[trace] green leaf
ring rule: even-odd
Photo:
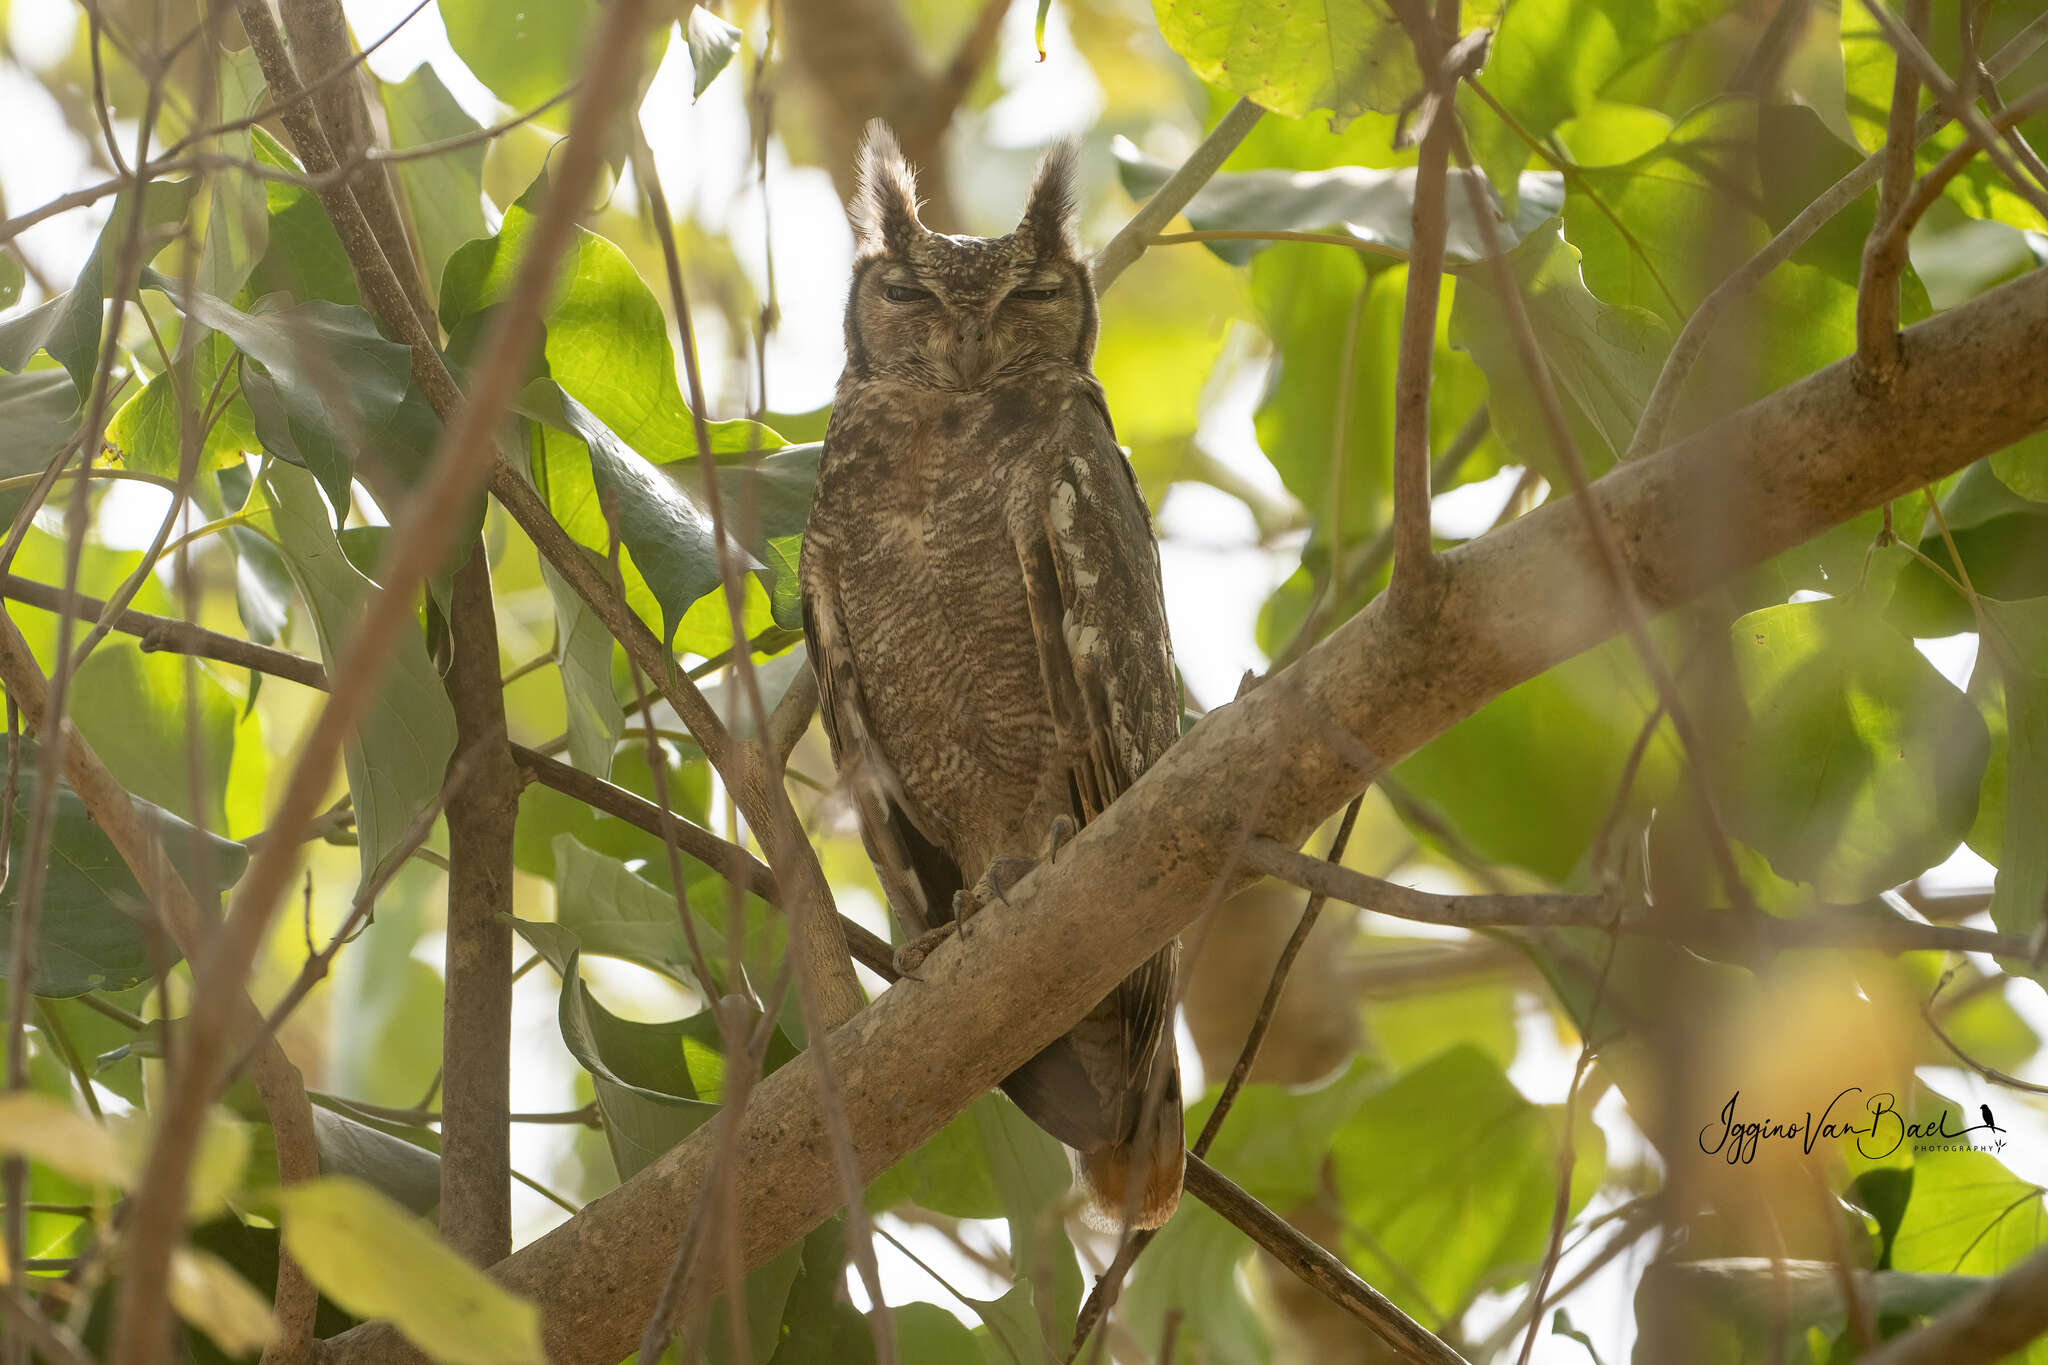
[[[222,384],[222,372],[237,361],[234,347],[221,335],[207,331],[196,348],[192,364],[178,364],[186,393],[193,396],[190,407],[180,400],[179,381],[169,372],[156,375],[115,413],[104,436],[128,468],[175,481],[182,473],[185,439],[184,416],[190,410],[195,433],[202,436],[194,467],[202,474],[240,463],[244,453],[260,450],[247,402],[233,388],[232,379]],[[218,390],[232,394],[209,429],[199,434],[200,407],[210,403]]]
[[[324,1177],[286,1187],[282,1192],[284,1246],[326,1296],[361,1318],[388,1318],[411,1343],[445,1365],[547,1365],[536,1307],[510,1294],[434,1236],[425,1225],[364,1184],[343,1178]]]
[[[1982,611],[1981,644],[2002,679],[2007,732],[2004,795],[2005,826],[2001,844],[2004,855],[1998,869],[1990,911],[1995,926],[2007,932],[2031,936],[2040,930],[2048,903],[2048,845],[2038,835],[2048,824],[2048,598],[2012,602],[1979,598]]]
[[[205,1332],[224,1353],[236,1357],[256,1353],[269,1344],[277,1331],[269,1297],[261,1294],[227,1262],[203,1250],[181,1246],[174,1250],[167,1287],[172,1304],[182,1319]]]
[[[111,214],[71,289],[0,324],[0,370],[19,374],[38,350],[46,351],[68,371],[78,396],[89,393],[99,360],[105,300],[115,281],[112,275],[135,219],[136,199],[133,189],[117,194]],[[145,260],[163,245],[165,228],[185,217],[194,182],[152,180],[146,186],[141,203],[141,234]]]
[[[265,182],[252,175],[234,173],[209,176],[208,206],[203,249],[193,281],[198,289],[223,299],[233,298],[247,280],[267,246],[269,220]],[[223,122],[246,118],[268,101],[268,87],[252,48],[226,53],[219,71],[219,113]],[[221,153],[247,159],[254,154],[250,129],[227,134],[217,148]]]
[[[446,693],[418,632],[404,631],[378,688],[342,747],[359,839],[363,877],[369,878],[401,842],[414,821],[436,801],[456,742],[455,724]],[[251,493],[250,526],[266,535],[284,559],[313,620],[324,664],[331,671],[374,585],[346,560],[309,474],[287,465],[272,465]]]
[[[1345,1069],[1326,1083],[1308,1089],[1257,1083],[1243,1087],[1209,1154],[1211,1163],[1270,1208],[1287,1209],[1312,1200],[1323,1187],[1322,1164],[1335,1134],[1359,1109],[1362,1103],[1385,1083],[1385,1073],[1363,1057],[1354,1057]],[[1220,1085],[1187,1113],[1188,1128],[1199,1133],[1220,1094]]]
[[[987,1359],[972,1330],[953,1314],[935,1304],[912,1301],[892,1308],[898,1350],[902,1359],[940,1365],[984,1365]]]
[[[1837,600],[1773,607],[1738,618],[1729,632],[1734,670],[1748,722],[1731,725],[1720,780],[1728,829],[1764,853],[1780,876],[1813,883],[1823,900],[1855,902],[1909,879],[1948,856],[1971,826],[1989,740],[1977,708],[1903,638],[1853,601]]]
[[[563,1041],[577,1061],[590,1072],[619,1178],[625,1181],[688,1136],[717,1112],[715,1084],[722,1082],[722,1061],[718,1060],[716,1027],[707,1012],[686,1020],[651,1025],[617,1018],[597,1002],[577,974],[578,955],[572,946],[560,969],[563,979],[559,1016]],[[537,948],[543,943],[522,921],[517,926]],[[697,1049],[685,1048],[686,1037],[700,1044]]]
[[[187,695],[187,660],[171,653],[143,651],[135,641],[117,638],[103,641],[75,673],[71,703],[75,713],[99,721],[87,728],[95,751],[124,788],[187,819],[199,818],[191,808],[195,789],[194,764],[208,829],[227,828],[226,792],[233,753],[238,706],[204,667],[191,669],[197,695]]]
[[[1433,807],[1487,860],[1524,867],[1552,882],[1563,882],[1584,857],[1614,801],[1629,754],[1657,700],[1628,643],[1611,642],[1552,668],[1499,696],[1437,738],[1395,769],[1400,780]],[[1678,754],[1667,727],[1652,744],[1637,775],[1631,805],[1638,810],[1656,804],[1677,778]]]
[[[323,1173],[351,1178],[369,1185],[414,1214],[427,1216],[440,1202],[440,1163],[437,1153],[349,1113],[347,1102],[315,1092],[312,1114],[315,1137]]]
[[[559,671],[563,687],[571,761],[580,769],[603,779],[610,775],[614,752],[624,728],[624,711],[614,690],[612,667],[617,643],[580,596],[543,561],[541,571],[553,605]]]
[[[662,309],[619,246],[593,233],[580,229],[545,315],[544,372],[631,448],[658,466],[698,456],[694,422],[677,386],[675,362]],[[451,259],[443,278],[439,306],[443,325],[457,341],[475,333],[482,312],[505,301],[532,233],[535,209],[548,186],[543,178],[507,210],[498,235],[465,244]],[[715,456],[773,449],[784,442],[759,423],[737,420],[708,423]]]
[[[1563,1110],[1529,1103],[1491,1058],[1461,1045],[1416,1068],[1365,1100],[1331,1140],[1330,1159],[1346,1221],[1345,1257],[1366,1278],[1426,1323],[1453,1321],[1475,1294],[1505,1277],[1511,1282],[1532,1272],[1544,1256],[1556,1194]],[[1581,1114],[1575,1125],[1570,1207],[1579,1208],[1598,1186],[1605,1169],[1604,1143],[1599,1128]],[[1409,1174],[1399,1182],[1387,1181],[1385,1171],[1398,1168]]]
[[[8,440],[0,450],[0,478],[41,472],[56,454],[72,440],[80,423],[80,395],[68,374],[61,370],[39,370],[20,374],[0,374],[0,429],[8,432]]]
[[[1122,1311],[1140,1341],[1152,1345],[1162,1340],[1167,1312],[1177,1309],[1183,1317],[1178,1340],[1190,1358],[1230,1362],[1234,1365],[1260,1365],[1273,1358],[1272,1345],[1262,1321],[1241,1286],[1240,1268],[1252,1247],[1243,1234],[1204,1205],[1187,1198],[1134,1267]]]
[[[1989,1153],[1970,1151],[1921,1152],[1914,1156],[1912,1193],[1892,1245],[1892,1265],[1896,1270],[1945,1274],[1998,1275],[2048,1241],[2048,1213],[2044,1213],[2040,1187],[2016,1176]]]
[[[35,992],[42,997],[75,997],[91,991],[120,991],[154,978],[153,957],[142,925],[153,916],[149,899],[70,787],[59,786],[36,945]],[[135,805],[189,885],[195,881],[195,851],[204,842],[204,863],[221,886],[233,883],[247,866],[248,852],[242,845],[201,832],[165,810],[138,799]],[[26,841],[38,769],[34,749],[24,744],[20,782],[10,823],[10,867],[24,867]],[[0,956],[3,961],[20,895],[20,876],[13,876],[0,889]],[[13,977],[10,963],[3,974]]]
[[[0,310],[14,307],[19,301],[25,279],[25,270],[19,259],[12,255],[0,255]]]
[[[688,51],[693,73],[693,99],[700,98],[715,78],[731,61],[738,50],[743,36],[742,31],[699,3],[691,6],[686,23]]]
[[[252,314],[149,272],[143,283],[163,291],[187,316],[228,336],[243,353],[242,387],[265,451],[312,471],[339,515],[345,515],[358,450],[371,450],[394,469],[408,473],[424,464],[439,434],[440,424],[412,382],[409,348],[384,338],[363,309],[318,301]]]
[[[1840,29],[1847,111],[1856,136],[1867,152],[1883,146],[1891,102],[1896,60],[1892,48],[1861,0],[1849,0],[1840,9]],[[2030,203],[2013,189],[1993,163],[1980,154],[1951,181],[1944,194],[1967,213],[2038,231],[2048,226]],[[1935,0],[1922,41],[1935,61],[1951,73],[1959,68],[1959,0]],[[1988,7],[1979,19],[1979,52],[1994,53],[2039,13],[2035,5]],[[1918,148],[1917,161],[1921,173],[1966,139],[1965,131],[1952,122]],[[2048,75],[2048,59],[2038,54],[2006,79],[2007,89],[2030,89]],[[2019,124],[2018,132],[2037,148],[2048,135],[2048,116],[2037,114]],[[1923,87],[1919,101],[1924,108],[1933,100]]]
[[[1510,126],[1469,90],[1460,91],[1459,111],[1466,124],[1475,162],[1495,185],[1510,186],[1531,156],[1530,138],[1540,143],[1562,122],[1592,106],[1608,82],[1673,38],[1699,28],[1735,7],[1731,0],[1516,0],[1502,13],[1482,79],[1493,98],[1513,113],[1520,129]]]
[[[133,1172],[109,1129],[65,1102],[43,1094],[21,1091],[0,1096],[0,1151],[51,1167],[84,1184],[126,1186]]]
[[[1662,1261],[1653,1266],[1641,1285],[1637,1305],[1640,1320],[1703,1326],[1700,1341],[1708,1331],[1728,1331],[1741,1341],[1741,1359],[1802,1358],[1804,1330],[1815,1326],[1830,1334],[1841,1331],[1845,1322],[1841,1266],[1829,1261],[1774,1259],[1759,1256]],[[1858,1270],[1870,1278],[1861,1288],[1867,1306],[1882,1319],[1913,1319],[1936,1313],[1986,1284],[1978,1276]],[[1782,1355],[1783,1344],[1791,1342],[1794,1355]],[[1697,1358],[1722,1359],[1718,1353]]]
[[[430,156],[397,161],[393,167],[407,198],[430,292],[436,289],[449,259],[466,243],[488,235],[482,209],[482,178],[486,144],[481,141]],[[380,84],[394,149],[410,149],[479,131],[479,125],[461,108],[429,64],[421,63],[403,82]]]
[[[560,405],[568,427],[586,444],[601,505],[614,509],[619,537],[662,607],[664,641],[672,640],[687,609],[720,586],[719,539],[712,519],[678,487],[572,397],[563,392]],[[725,547],[737,567],[752,570],[762,565],[728,536]]]
[[[1421,84],[1408,36],[1386,7],[1349,0],[1326,0],[1298,5],[1270,5],[1258,0],[1153,0],[1161,35],[1199,76],[1279,114],[1296,117],[1318,109],[1330,111],[1336,130],[1367,110],[1394,113]],[[1465,7],[1466,28],[1484,25],[1497,7],[1482,1]]]
[[[785,1304],[780,1343],[771,1365],[874,1365],[873,1329],[867,1319],[846,1302],[845,1289],[847,1262],[843,1216],[829,1220],[804,1239],[802,1262]],[[914,1351],[911,1344],[921,1340],[914,1303],[895,1310],[900,1358],[908,1362],[927,1359]],[[963,1359],[970,1365],[981,1365],[979,1350]]]
[[[360,298],[349,258],[317,194],[302,185],[283,180],[265,181],[269,221],[266,250],[248,280],[248,293],[257,298],[277,293],[300,303],[322,300],[342,305],[356,305]],[[304,174],[298,162],[268,133],[260,127],[253,130],[254,155],[259,164],[296,175]]]
[[[622,861],[591,851],[567,833],[554,838],[557,926],[573,934],[584,952],[634,962],[695,986],[710,999],[725,993],[729,956],[725,935],[693,909],[690,917],[713,978],[707,983],[699,978],[674,891],[656,886],[631,872]]]
[[[1414,173],[1410,170],[1346,165],[1314,171],[1275,168],[1220,172],[1209,179],[1182,212],[1195,229],[1314,230],[1338,232],[1405,255],[1411,248]],[[1493,214],[1504,246],[1510,248],[1564,208],[1566,182],[1555,172],[1530,172],[1521,177],[1519,205],[1511,218]],[[1454,265],[1486,260],[1483,237],[1471,211],[1470,197],[1454,169],[1447,191],[1446,255]],[[1145,157],[1129,142],[1120,138],[1114,147],[1121,183],[1134,199],[1143,199],[1160,188],[1175,167]],[[1257,242],[1210,243],[1212,252],[1234,263],[1242,263],[1263,247]],[[1489,203],[1497,199],[1490,187],[1484,188]]]
[[[511,11],[488,0],[450,0],[441,9],[450,44],[472,72],[504,103],[522,111],[540,104],[573,85],[581,68],[584,43],[597,24],[599,9],[591,0],[534,0]],[[558,127],[564,110],[557,105],[549,122]]]
[[[1540,352],[1562,402],[1587,474],[1596,476],[1628,447],[1670,343],[1669,333],[1653,312],[1605,303],[1589,291],[1581,274],[1581,253],[1563,239],[1555,225],[1528,235],[1507,257],[1524,298]],[[1494,427],[1517,460],[1542,470],[1555,486],[1566,483],[1542,410],[1513,337],[1491,270],[1469,272],[1457,294],[1451,325],[1452,344],[1468,352],[1487,375]]]

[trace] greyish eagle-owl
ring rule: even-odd
[[[889,130],[876,122],[867,131],[853,215],[860,235],[845,319],[847,359],[829,424],[800,564],[805,632],[835,762],[890,905],[908,934],[928,939],[1004,890],[1066,833],[1096,817],[1176,741],[1180,710],[1151,521],[1091,367],[1098,322],[1090,270],[1072,235],[1074,149],[1063,143],[1044,158],[1017,229],[995,239],[936,234],[919,221],[914,177]],[[1184,1171],[1182,1104],[1172,1024],[1180,950],[1176,941],[1139,967],[1074,1027],[1001,1083],[1023,1112],[1069,1147],[1095,1223],[1158,1227],[1176,1208]]]

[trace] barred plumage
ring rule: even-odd
[[[1051,830],[1092,820],[1176,740],[1180,712],[1150,519],[1090,366],[1097,329],[1089,269],[1072,240],[1072,149],[1064,144],[1045,158],[1018,229],[993,239],[940,236],[917,222],[914,178],[885,127],[870,127],[854,214],[862,236],[847,308],[847,361],[830,423],[801,563],[806,633],[827,732],[879,877],[905,930],[922,934],[952,917],[955,898],[1039,855]],[[1023,1111],[1068,1146],[1098,1222],[1159,1226],[1177,1206],[1183,1168],[1182,1107],[1171,1022],[1179,949],[1174,943],[1139,968],[1074,1028],[1002,1083]]]

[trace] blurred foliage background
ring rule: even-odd
[[[885,114],[971,55],[951,117],[909,130],[941,229],[1005,232],[1046,142],[1081,138],[1084,241],[1099,246],[1240,96],[1270,109],[1173,229],[1319,236],[1156,245],[1104,295],[1097,370],[1159,525],[1175,645],[1194,715],[1342,624],[1387,583],[1394,377],[1415,156],[1395,136],[1416,79],[1406,42],[1368,2],[1056,0],[1036,34],[1029,4],[734,2],[677,13],[651,45],[639,160],[622,145],[546,318],[545,367],[505,432],[570,535],[602,555],[605,489],[629,489],[620,531],[627,600],[729,712],[735,644],[755,658],[771,703],[803,666],[792,575],[840,350],[852,99],[875,88]],[[1876,1332],[1896,1333],[2047,1243],[2048,1110],[2009,1079],[2048,1080],[2039,958],[1820,949],[1740,962],[1578,931],[1466,934],[1330,907],[1289,981],[1270,1041],[1210,1160],[1474,1361],[1841,1361],[1858,1349],[1839,1296],[1784,1266],[1870,1269]],[[20,514],[40,473],[76,436],[107,347],[110,405],[76,571],[65,562],[66,485],[23,527],[6,608],[48,671],[57,618],[16,583],[57,585],[331,664],[388,534],[376,487],[403,491],[439,430],[272,120],[202,139],[217,155],[6,230],[0,281],[0,510]],[[1656,628],[1691,711],[1750,896],[1767,914],[1964,923],[2041,941],[2048,838],[2048,436],[2039,436],[1766,563]],[[1894,60],[1859,0],[1519,0],[1465,5],[1465,24],[1499,29],[1459,109],[1579,447],[1595,476],[1626,452],[1673,339],[1716,285],[1882,141]],[[660,839],[538,781],[518,808],[513,1200],[521,1243],[603,1194],[716,1113],[725,1078],[706,999],[740,983],[697,979]],[[431,1222],[437,1190],[445,832],[409,847],[453,748],[439,580],[363,725],[253,994],[278,1000],[376,876],[375,911],[282,1028],[314,1094],[324,1166]],[[1367,795],[1346,862],[1370,874],[1448,892],[1644,887],[1658,907],[1723,907],[1679,745],[1635,655],[1613,642],[1509,691],[1407,760]],[[105,1338],[120,1196],[188,978],[139,924],[140,891],[68,793],[57,802],[26,1047],[28,1089],[0,1129],[29,1163],[25,1252],[38,1300],[95,1346]],[[508,286],[598,7],[589,0],[438,0],[422,9],[348,4],[367,67],[392,167],[457,369]],[[1078,1222],[1057,1145],[991,1095],[868,1189],[901,1360],[1064,1359],[1082,1295],[1115,1246]],[[0,215],[21,215],[118,174],[146,125],[154,151],[267,103],[233,21],[150,76],[148,56],[201,22],[194,0],[0,0]],[[69,713],[117,778],[226,886],[263,830],[318,693],[117,630],[77,670]],[[1470,213],[1456,193],[1431,405],[1438,545],[1458,545],[1551,499],[1562,484]],[[1102,1338],[1113,1360],[1378,1360],[1364,1332],[1191,1199],[1139,1262]],[[623,654],[501,511],[485,513],[512,740],[651,800],[657,791]],[[1871,190],[1823,226],[1724,317],[1681,395],[1667,440],[1850,353]],[[366,1260],[454,1276],[401,1213],[309,1197],[284,1207],[285,1234],[335,1244],[322,1331],[382,1313],[461,1358],[513,1359],[531,1346],[513,1305],[419,1290],[397,1306],[363,1290]],[[1299,892],[1261,884],[1192,930],[1182,1046],[1192,1098],[1217,1091],[1301,907]],[[1954,306],[2048,260],[2048,223],[1980,157],[1952,182],[1912,236],[1905,321]],[[873,1358],[867,1300],[835,1221],[748,1280],[751,1356],[776,1365]],[[238,1090],[217,1114],[191,1235],[209,1273],[268,1297],[281,1217],[261,1108]],[[737,643],[718,579],[645,171],[673,202],[719,469],[753,558]],[[1763,1141],[1750,1164],[1710,1145],[1724,1114],[1794,1123],[1849,1089],[1958,1130],[1988,1103],[2001,1132],[1933,1145]],[[887,936],[880,895],[814,729],[794,752],[790,786],[844,912]],[[1927,44],[1951,73],[2018,40],[2005,99],[2048,83],[2040,5],[1937,0]],[[703,934],[768,981],[784,949],[782,917],[688,856],[679,863]],[[653,708],[672,807],[722,835],[748,837],[679,719]],[[181,1302],[193,1359],[239,1358],[261,1334],[236,1290]],[[0,926],[12,925],[34,772],[23,759]],[[1525,1354],[1533,1286],[1557,1235],[1562,1250]],[[102,1119],[130,1152],[77,1157]],[[135,230],[150,268],[131,282],[115,267]],[[803,1044],[791,1005],[768,1064]],[[1924,170],[1960,140],[1952,126],[1922,145]]]

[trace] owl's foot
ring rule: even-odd
[[[1006,857],[993,860],[972,890],[957,892],[954,899],[954,921],[965,935],[967,921],[994,900],[1009,905],[1007,894],[1040,864],[1054,861],[1059,850],[1075,836],[1075,822],[1067,815],[1058,815],[1050,822],[1038,856],[1034,858]]]

